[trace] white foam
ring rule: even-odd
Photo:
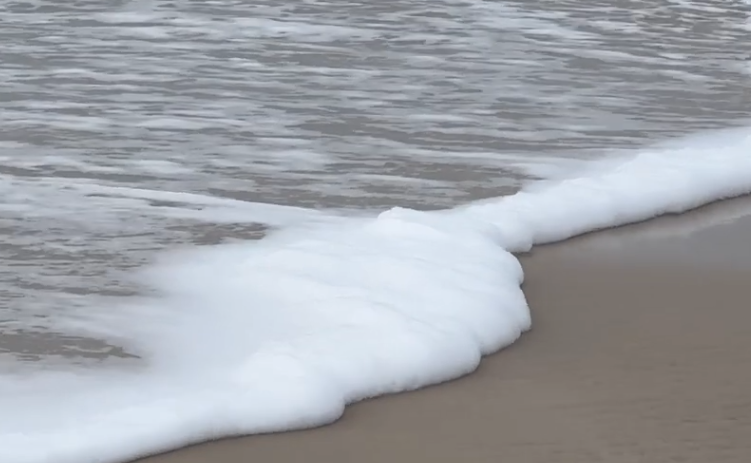
[[[133,346],[145,357],[137,372],[47,372],[22,380],[8,376],[0,380],[0,461],[15,463],[77,463],[117,461],[217,436],[285,430],[323,424],[338,418],[347,403],[380,394],[409,390],[467,374],[476,368],[481,357],[514,342],[530,325],[530,316],[520,285],[524,274],[511,252],[526,250],[533,244],[563,239],[580,233],[686,210],[714,200],[751,192],[751,130],[737,130],[657,148],[615,161],[594,163],[574,177],[534,186],[513,196],[490,200],[448,211],[424,212],[396,208],[373,218],[355,218],[293,226],[257,242],[206,248],[170,255],[143,276],[161,291],[160,297],[122,310],[103,310],[90,320],[91,330]]]
[[[4,175],[0,175],[0,195],[4,199],[0,204],[0,212],[58,218],[89,223],[95,222],[100,226],[122,228],[123,216],[148,214],[216,223],[257,223],[273,227],[281,227],[310,222],[328,222],[336,218],[331,210],[325,214],[319,211],[298,207],[266,203],[245,201],[202,194],[100,184],[93,180],[48,177],[44,178],[22,178]]]

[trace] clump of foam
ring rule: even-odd
[[[751,192],[751,130],[723,130],[711,136],[696,136],[684,139],[683,144],[675,142],[661,144],[653,150],[642,151],[637,154],[591,162],[576,175],[542,187],[525,190],[505,198],[484,201],[457,208],[449,213],[453,216],[494,224],[506,233],[504,247],[511,251],[525,251],[533,245],[562,240],[587,232],[641,221],[661,215],[680,213],[713,201],[739,196]]]
[[[524,275],[512,252],[590,231],[686,210],[711,201],[751,192],[751,137],[749,131],[727,132],[701,143],[662,147],[611,163],[591,165],[576,176],[515,194],[447,211],[425,212],[396,208],[373,218],[352,218],[295,225],[256,242],[199,249],[170,255],[144,275],[162,292],[158,298],[102,318],[102,330],[116,328],[120,337],[136,344],[146,361],[137,373],[42,372],[21,382],[16,378],[0,379],[0,461],[19,463],[80,463],[117,461],[220,436],[285,430],[323,424],[339,418],[346,404],[371,396],[419,388],[466,374],[476,369],[481,357],[514,342],[530,325],[530,315],[520,285]]]

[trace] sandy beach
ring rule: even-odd
[[[525,289],[534,318],[533,330],[513,346],[485,359],[476,373],[456,381],[407,394],[378,398],[348,407],[344,417],[333,425],[305,431],[223,440],[144,459],[138,463],[174,463],[272,461],[382,462],[387,461],[436,462],[596,462],[619,463],[652,462],[751,462],[751,337],[747,336],[751,318],[751,249],[745,245],[751,235],[751,202],[748,198],[716,204],[686,215],[661,218],[642,224],[588,235],[562,243],[540,247],[521,258],[526,272]]]

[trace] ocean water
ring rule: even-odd
[[[117,462],[209,438],[321,425],[338,418],[347,402],[417,388],[472,372],[482,357],[514,342],[531,324],[521,285],[523,272],[513,253],[589,231],[687,210],[710,201],[751,192],[751,4],[743,1],[551,1],[399,0],[338,2],[310,1],[85,1],[5,1],[0,8],[0,353],[0,461],[11,463]]]

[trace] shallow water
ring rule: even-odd
[[[280,430],[325,423],[337,417],[346,403],[365,397],[419,387],[471,372],[483,355],[509,344],[530,324],[517,261],[507,251],[687,208],[715,199],[751,192],[750,123],[751,27],[749,2],[655,1],[582,2],[542,0],[491,2],[451,0],[354,2],[221,1],[5,2],[0,9],[0,298],[0,459],[17,463],[113,461],[220,435]],[[396,206],[432,211],[510,194],[535,179],[560,178],[574,169],[586,169],[577,180],[556,184],[550,189],[429,215],[397,208],[373,220],[356,218]],[[680,143],[652,149],[611,171],[612,164],[583,161],[607,160],[679,136]],[[147,267],[171,249],[199,245],[199,250]],[[234,247],[207,246],[246,241]],[[743,130],[706,133],[736,126]]]
[[[683,134],[745,123],[751,109],[751,25],[746,2],[680,1],[575,2],[534,0],[495,2],[448,0],[358,1],[342,4],[314,1],[175,1],[139,1],[5,2],[0,8],[0,102],[0,196],[0,363],[67,357],[77,361],[109,355],[128,357],[127,352],[108,342],[65,335],[59,322],[140,292],[127,272],[152,260],[157,251],[188,243],[210,244],[262,236],[266,225],[282,225],[316,215],[311,209],[382,209],[398,205],[430,210],[513,192],[529,178],[544,177],[578,159],[590,159]],[[302,207],[306,209],[264,207],[255,202]]]

